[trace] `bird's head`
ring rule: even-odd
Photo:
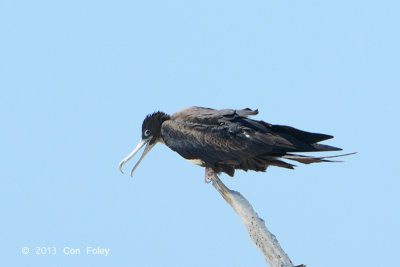
[[[154,147],[157,142],[161,141],[161,127],[162,123],[171,117],[167,114],[159,111],[154,113],[147,116],[143,122],[142,127],[142,138],[139,143],[133,151],[126,157],[120,162],[119,167],[120,170],[123,174],[122,169],[123,165],[127,163],[143,146],[146,146],[142,155],[139,160],[136,164],[131,171],[131,176],[133,176],[133,172],[137,167],[146,154]]]

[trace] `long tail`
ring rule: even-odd
[[[288,154],[281,157],[283,158],[299,162],[304,164],[308,164],[322,162],[344,162],[342,161],[327,160],[327,158],[332,158],[346,156],[358,153],[356,152],[351,153],[333,156],[320,157],[308,156],[293,154]]]

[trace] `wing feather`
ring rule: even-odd
[[[248,116],[257,115],[259,110],[252,110],[248,108],[240,110],[226,109],[221,110],[217,110],[209,108],[197,107],[191,107],[180,111],[172,115],[171,120],[205,124],[210,125],[217,125],[225,121],[231,121],[237,118],[248,118]]]

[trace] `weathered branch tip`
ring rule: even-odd
[[[259,217],[257,213],[254,210],[251,204],[238,192],[231,190],[225,186],[216,174],[212,179],[211,177],[213,186],[233,209],[244,225],[251,240],[260,250],[264,256],[266,261],[270,267],[305,267],[305,265],[294,266],[286,253],[284,252],[276,238],[272,233],[270,233],[265,225],[265,221]]]

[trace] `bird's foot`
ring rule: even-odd
[[[212,181],[212,177],[213,179],[216,175],[215,171],[211,168],[207,167],[205,169],[205,180],[204,180],[206,184],[210,183]]]

